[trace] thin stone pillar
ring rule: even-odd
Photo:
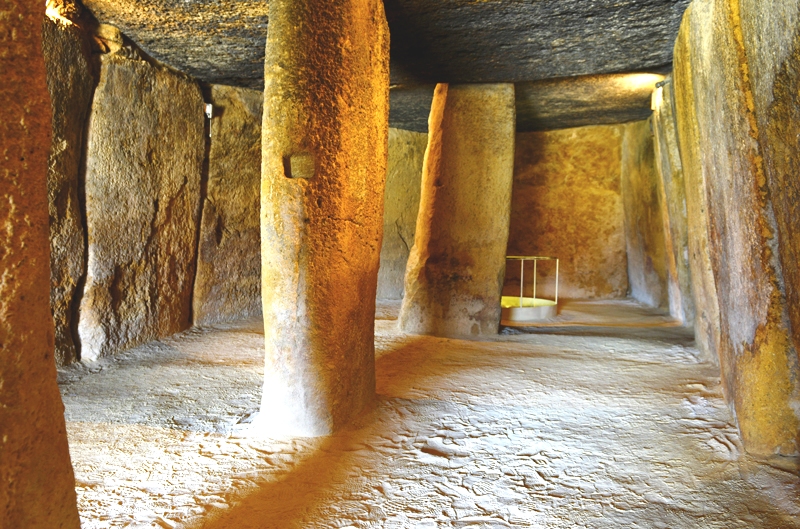
[[[79,529],[79,524],[73,471],[70,463],[62,401],[57,387],[54,351],[54,325],[50,307],[50,262],[47,187],[48,155],[51,144],[51,107],[47,90],[41,34],[46,3],[26,0],[0,0],[0,71],[3,80],[0,84],[0,184],[0,327],[0,529]]]
[[[262,290],[266,347],[265,381],[261,411],[255,430],[268,435],[326,436],[369,407],[374,399],[374,310],[382,231],[383,198],[388,146],[388,28],[381,0],[271,0],[269,7],[269,33],[266,47],[261,215],[262,241]]]
[[[406,332],[447,336],[494,334],[498,332],[501,311],[500,304],[505,268],[514,162],[515,122],[515,98],[513,84],[455,85],[440,84],[436,87],[429,122],[429,138],[423,169],[421,199],[414,244],[407,266],[405,281],[405,296],[400,315],[400,326]]]

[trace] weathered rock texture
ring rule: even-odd
[[[625,125],[622,146],[622,188],[625,216],[625,225],[627,249],[629,290],[630,296],[651,306],[669,308],[669,293],[668,289],[669,275],[667,256],[663,207],[660,190],[660,178],[656,170],[654,145],[651,119]]]
[[[0,167],[0,230],[3,234],[3,243],[0,247],[0,529],[76,529],[80,526],[76,504],[75,483],[68,449],[62,401],[56,384],[54,353],[54,331],[49,298],[50,275],[47,192],[48,152],[50,148],[51,115],[42,50],[42,24],[45,2],[0,0],[0,70],[4,78],[0,88],[3,104],[0,110],[0,147],[3,161]]]
[[[735,411],[746,449],[754,454],[800,456],[800,362],[798,358],[797,293],[800,286],[796,261],[797,185],[795,177],[797,164],[796,72],[798,67],[797,2],[764,5],[736,0],[705,0],[694,2],[681,27],[675,73],[679,134],[687,183],[705,181],[708,232],[690,235],[708,238],[709,253],[719,310],[719,354],[727,395]]]
[[[62,366],[78,360],[77,337],[77,314],[80,292],[85,273],[85,231],[80,195],[82,191],[82,174],[81,165],[86,125],[94,84],[90,60],[91,50],[88,36],[76,26],[45,18],[43,25],[43,49],[47,71],[47,82],[52,111],[52,144],[49,160],[48,180],[49,216],[51,251],[51,304],[55,326],[55,356],[57,365]]]
[[[411,131],[428,133],[428,123],[435,84],[405,86],[401,85],[392,85],[390,92],[390,127]]]
[[[118,27],[150,55],[160,61],[206,82],[260,89],[263,85],[264,47],[267,29],[269,3],[262,0],[227,0],[211,2],[203,0],[83,0],[84,4],[100,22]]]
[[[662,74],[650,73],[590,75],[515,83],[516,105],[516,124],[518,132],[543,131],[602,124],[614,124],[646,119],[651,113],[651,96],[656,84],[664,78]],[[419,85],[393,85],[391,91],[390,126],[425,133],[435,84]]]
[[[381,250],[377,295],[377,299],[398,300],[403,298],[405,272],[409,254],[414,241],[416,221],[419,208],[422,168],[427,142],[427,134],[393,129],[389,129],[388,167],[384,199],[384,232]]]
[[[213,114],[208,162],[208,178],[201,220],[198,259],[193,301],[193,319],[195,324],[207,324],[261,315],[261,276],[259,203],[261,172],[261,128],[263,93],[245,89],[214,85],[210,91]]]
[[[79,330],[83,359],[93,359],[185,329],[190,325],[191,298],[194,276],[200,202],[200,182],[204,151],[204,105],[199,87],[190,79],[146,62],[107,55],[104,60],[91,111],[87,148],[86,195],[88,242],[88,271],[80,312]]]
[[[392,34],[392,82],[513,82],[591,74],[641,70],[657,67],[668,67],[672,59],[672,47],[682,13],[690,0],[601,0],[590,2],[578,0],[538,0],[532,3],[513,0],[432,2],[428,0],[386,0],[386,10]],[[267,35],[268,2],[256,0],[85,0],[85,4],[101,22],[118,26],[154,58],[207,82],[260,88],[263,78],[264,41]]]
[[[510,229],[507,253],[511,255],[545,255],[558,257],[560,261],[560,281],[559,296],[567,298],[584,298],[605,299],[626,297],[628,286],[623,202],[621,192],[621,148],[623,127],[619,125],[585,127],[548,132],[519,133],[516,138],[514,178],[512,197]],[[537,295],[554,295],[555,264],[542,263],[538,270]],[[513,295],[519,293],[519,265],[508,267],[506,274],[506,294]],[[526,286],[530,287],[532,267],[526,273]]]
[[[701,169],[701,147],[709,145],[706,130],[700,130],[698,120],[693,117],[695,101],[694,87],[692,83],[692,60],[677,60],[673,75],[673,90],[675,101],[675,116],[678,133],[680,156],[686,191],[688,263],[690,268],[695,314],[694,326],[697,345],[703,357],[719,361],[720,347],[720,319],[716,282],[712,268],[709,240],[709,214],[706,190],[706,176]],[[689,58],[692,33],[687,22],[679,33],[675,49],[679,56]]]
[[[660,179],[660,196],[666,229],[667,259],[669,282],[668,288],[669,294],[671,315],[677,319],[690,325],[694,324],[695,314],[689,263],[686,189],[679,149],[674,109],[674,93],[671,77],[653,93],[653,124],[656,166]],[[716,362],[716,356],[705,355],[707,359]]]
[[[514,163],[514,85],[441,85],[436,88],[429,122],[430,130],[423,171],[420,203],[415,240],[408,263],[405,280],[405,295],[399,319],[401,328],[412,333],[442,335],[479,335],[497,333],[500,319],[500,299],[504,275]]]
[[[611,74],[564,78],[533,82],[519,83],[515,86],[516,94],[517,130],[521,132],[550,130],[592,125],[621,123],[646,119],[651,113],[651,94],[655,88],[655,84],[663,79],[662,75],[646,73],[634,73],[630,74]]]
[[[266,367],[260,426],[270,434],[326,435],[335,430],[373,403],[375,387],[374,358],[374,311],[382,229],[384,184],[387,164],[389,83],[388,60],[389,33],[381,0],[271,0],[270,5],[270,30],[266,49],[261,216],[262,238],[262,287],[266,348]]]

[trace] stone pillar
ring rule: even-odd
[[[382,230],[383,194],[387,161],[389,76],[388,71],[388,27],[380,0],[272,0],[269,6],[270,28],[266,44],[261,215],[262,243],[262,291],[266,347],[265,381],[261,415],[255,427],[266,435],[295,435],[312,436],[329,434],[370,406],[374,398],[374,309]]]
[[[440,335],[483,335],[497,333],[500,319],[500,300],[505,268],[505,256],[508,236],[514,163],[515,121],[514,87],[510,84],[454,85],[441,84],[436,87],[429,122],[429,140],[423,170],[421,198],[414,244],[407,267],[405,282],[405,296],[400,315],[400,326],[405,332]]]
[[[0,247],[0,527],[34,529],[79,528],[74,477],[70,463],[62,401],[57,388],[54,354],[54,327],[49,298],[50,268],[47,188],[48,154],[51,143],[51,113],[42,52],[42,24],[46,3],[15,0],[0,0],[0,71],[3,75],[0,91],[3,103],[0,109],[0,231],[3,235]]]

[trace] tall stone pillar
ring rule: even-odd
[[[0,276],[0,528],[51,529],[79,528],[73,470],[70,463],[62,401],[56,383],[53,318],[50,309],[50,262],[47,187],[48,154],[51,144],[51,112],[42,51],[42,25],[46,3],[17,0],[0,0],[0,71],[4,80],[0,85],[0,161]]]
[[[500,301],[505,269],[505,256],[508,237],[514,162],[515,126],[515,98],[513,84],[455,85],[440,84],[436,87],[429,122],[429,140],[423,168],[421,198],[414,244],[406,270],[404,299],[400,315],[400,326],[405,332],[440,335],[483,335],[497,333],[500,319]]]
[[[374,398],[374,309],[382,231],[383,196],[388,148],[388,28],[381,0],[271,0],[269,7],[270,28],[266,44],[261,215],[262,243],[262,291],[266,347],[266,364],[262,412],[255,428],[268,435],[327,435],[370,406]]]

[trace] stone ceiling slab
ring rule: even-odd
[[[580,75],[668,68],[672,60],[672,48],[682,14],[690,0],[384,0],[392,36],[392,82],[404,84],[446,82],[519,82]],[[263,58],[268,19],[268,2],[264,0],[83,0],[100,22],[114,24],[157,60],[206,82],[261,89],[263,83]]]
[[[655,73],[634,73],[630,74],[610,74],[551,79],[539,81],[516,83],[516,109],[517,131],[522,132],[552,130],[591,125],[621,123],[645,119],[651,114],[651,96],[657,83],[664,79],[663,75]],[[401,129],[427,133],[428,118],[435,85],[395,85],[390,92],[390,126]]]

